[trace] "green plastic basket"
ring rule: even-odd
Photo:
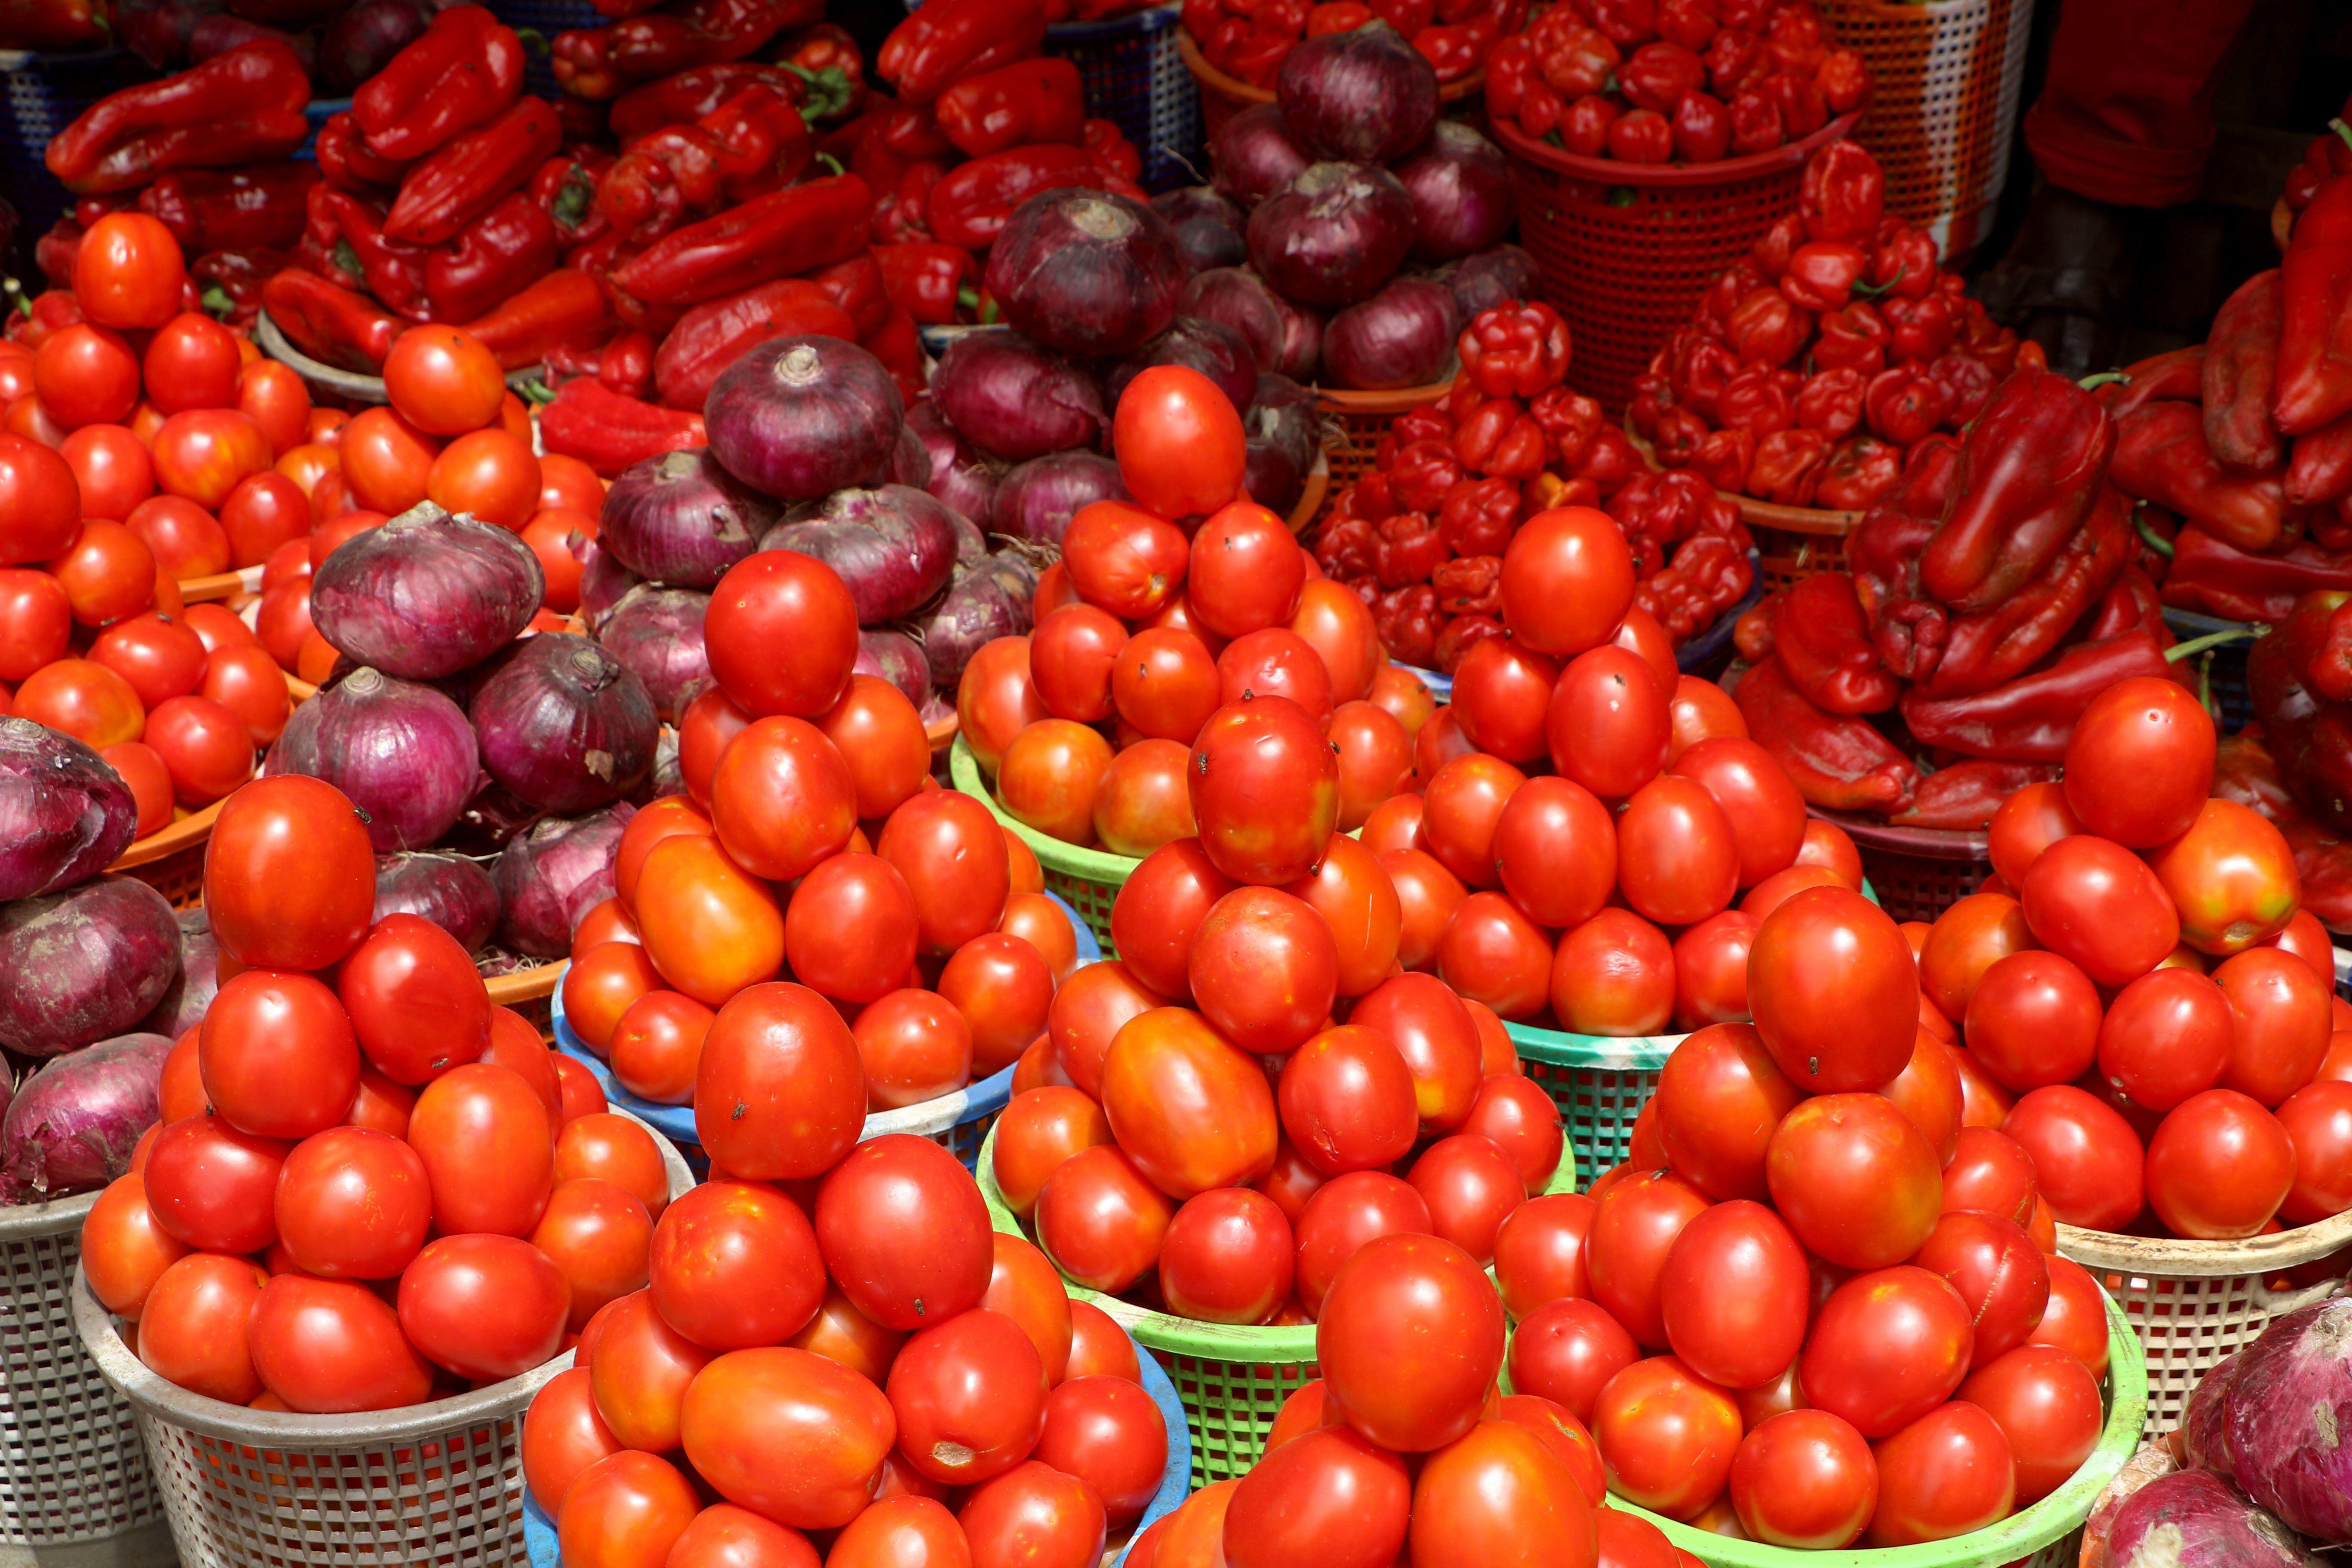
[[[1064,1279],[1070,1298],[1093,1303],[1126,1328],[1166,1369],[1185,1408],[1192,1446],[1192,1471],[1195,1489],[1246,1474],[1261,1456],[1276,1417],[1290,1394],[1319,1374],[1315,1363],[1316,1326],[1270,1327],[1213,1324],[1158,1312]],[[992,1128],[974,1173],[996,1231],[1034,1240],[1005,1205],[992,1175]],[[1574,1192],[1578,1170],[1573,1148],[1566,1148],[1546,1193]]]
[[[1140,862],[1138,858],[1077,847],[1033,829],[1005,811],[997,801],[966,741],[959,733],[950,751],[950,778],[957,790],[979,798],[1005,827],[1025,842],[1040,863],[1045,888],[1076,910],[1093,931],[1106,957],[1117,957],[1111,935],[1111,912],[1118,892]]]

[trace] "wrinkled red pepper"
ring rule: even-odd
[[[393,239],[417,244],[437,244],[451,237],[532,176],[561,145],[561,131],[551,105],[528,94],[514,100],[501,115],[478,128],[459,132],[409,172],[385,218],[384,232]]]
[[[762,342],[783,336],[828,336],[856,342],[856,329],[848,315],[817,284],[803,279],[787,279],[758,286],[736,295],[689,309],[662,341],[652,373],[664,405],[679,409],[700,410],[712,384],[725,368]]]
[[[901,100],[917,103],[931,101],[954,82],[1034,55],[1042,47],[1046,16],[1036,0],[933,0],[894,27],[876,57],[877,74],[893,85]]]
[[[2173,555],[2160,591],[2167,605],[2234,621],[2274,623],[2284,620],[2299,595],[2316,591],[2352,590],[2352,554],[2329,552],[2307,540],[2278,553],[2252,554],[2239,550],[2201,528],[2183,527],[2173,542]]]
[[[650,306],[685,306],[733,294],[773,279],[806,272],[839,260],[864,246],[872,203],[866,184],[853,174],[815,180],[762,196],[718,216],[677,230],[614,269],[611,281],[618,295]]]
[[[1932,700],[1915,690],[1905,693],[1900,706],[1905,720],[1918,742],[1977,757],[2021,762],[2062,762],[2077,720],[2094,698],[2124,679],[2140,677],[2172,678],[2175,672],[2155,637],[2137,627],[2102,639],[2083,642],[2063,649],[2052,664],[1986,690],[1961,697]]]
[[[943,137],[967,157],[980,157],[1017,145],[1044,142],[1084,145],[1086,111],[1078,67],[1065,58],[1043,58],[1015,62],[957,80],[940,95],[934,107],[935,121]]]
[[[766,86],[805,106],[807,83],[789,67],[745,60],[721,62],[689,68],[630,89],[613,101],[608,116],[612,134],[624,147],[665,127],[698,121],[750,86]]]
[[[1937,769],[1920,779],[1908,806],[1888,818],[1895,825],[1958,831],[1979,831],[1987,826],[2002,804],[2021,788],[2056,777],[2059,770],[2053,764],[1971,759]]]
[[[219,171],[193,171],[167,174],[139,194],[138,207],[163,224],[190,258],[218,249],[288,248],[299,238],[306,223],[308,189],[320,179],[316,164],[292,161]]]
[[[2280,433],[2295,437],[2318,428],[2352,411],[2352,179],[2326,182],[2297,220],[2281,267],[2282,315],[2272,418]]]
[[[434,249],[425,261],[425,283],[435,321],[465,321],[483,315],[555,269],[560,246],[552,223],[524,191],[516,189],[461,231],[449,247]]]
[[[580,458],[602,477],[614,478],[639,461],[670,451],[705,446],[709,441],[700,414],[667,409],[615,393],[596,379],[582,378],[567,382],[538,413],[541,438],[547,451]]]
[[[309,357],[330,365],[370,374],[379,374],[395,338],[408,325],[364,295],[340,288],[300,268],[289,268],[274,275],[263,288],[263,305],[281,331]]]
[[[2113,584],[2130,559],[2137,538],[2130,522],[2131,501],[2111,486],[2102,486],[2089,514],[2037,576],[1994,608],[1951,617],[1946,627],[1942,658],[1915,683],[1927,698],[1965,695],[2004,683],[2040,662]],[[1932,556],[1933,540],[1922,564]]]
[[[309,82],[292,50],[274,42],[242,47],[159,82],[122,89],[98,100],[48,142],[44,156],[46,166],[69,192],[87,194],[135,190],[174,170],[269,163],[287,158],[308,136]]]
[[[1773,642],[1784,673],[1809,700],[1832,713],[1866,714],[1892,709],[1902,690],[1901,683],[1880,665],[1852,577],[1844,573],[1824,573],[1801,579],[1781,596],[1772,626]]]
[[[2147,404],[2116,422],[2116,437],[2110,473],[2113,482],[2128,495],[2161,505],[2242,550],[2257,552],[2269,549],[2281,537],[2284,502],[2283,479],[2275,472],[2254,478],[2225,471],[2207,445],[2207,421],[2196,404],[2166,401]]]
[[[1902,449],[1867,436],[1854,436],[1832,448],[1815,494],[1815,504],[1823,509],[1860,512],[1866,510],[1899,483],[1904,462]]]
[[[488,311],[465,323],[466,330],[497,357],[502,370],[512,372],[542,362],[557,343],[592,334],[610,322],[610,309],[601,288],[583,272],[560,268],[511,295]]]
[[[1811,702],[1795,687],[1776,657],[1752,668],[1740,678],[1733,694],[1752,738],[1778,761],[1810,805],[1832,809],[1892,813],[1908,803],[1919,778],[1918,769],[1865,720],[1830,713]]]
[[[439,12],[424,34],[407,45],[353,94],[351,112],[371,152],[382,159],[412,161],[436,151],[463,132],[496,120],[520,92],[524,61],[522,47],[514,30],[500,24],[485,5],[467,5]]]
[[[2205,440],[2214,458],[2226,467],[2257,472],[2275,468],[2284,455],[2283,443],[2271,417],[2282,331],[2283,300],[2280,271],[2274,268],[2256,274],[2238,288],[2222,305],[2206,339],[2200,392]]]
[[[2027,371],[2005,381],[1963,439],[1953,508],[1921,559],[1921,583],[1932,597],[1963,611],[1997,606],[2042,570],[2066,544],[2091,509],[2116,440],[2116,425],[2095,397],[2065,378],[2045,371]]]

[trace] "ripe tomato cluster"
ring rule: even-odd
[[[224,806],[206,856],[207,908],[226,977],[204,1018],[175,1043],[161,1071],[161,1118],[92,1208],[81,1232],[81,1262],[90,1287],[149,1369],[194,1394],[259,1409],[342,1414],[393,1408],[513,1377],[555,1356],[601,1307],[646,1283],[654,1225],[671,1195],[664,1159],[649,1132],[605,1110],[593,1080],[565,1072],[530,1023],[491,1001],[468,953],[436,924],[409,914],[373,920],[373,854],[349,801],[329,784],[298,776],[252,783]]]
[[[2031,1152],[2056,1219],[2090,1229],[2232,1240],[2316,1221],[2352,1208],[2352,1008],[2335,996],[2331,939],[2301,905],[2293,853],[2278,828],[2248,805],[2210,795],[2215,765],[2214,726],[2196,698],[2170,680],[2135,678],[2110,689],[2087,708],[2068,747],[2063,782],[2027,785],[2001,806],[1989,830],[1994,876],[1927,927],[1916,927],[1927,1026],[1949,1043],[1972,1100]]]

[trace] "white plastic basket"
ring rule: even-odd
[[[524,1558],[520,1417],[539,1388],[572,1363],[570,1351],[529,1373],[457,1397],[382,1413],[332,1416],[260,1412],[194,1394],[152,1373],[124,1345],[112,1317],[93,1299],[77,1267],[71,1302],[74,1324],[95,1365],[134,1411],[182,1564],[186,1568],[502,1568]],[[694,1176],[677,1151],[658,1137],[674,1199],[694,1186]]]
[[[42,1204],[0,1208],[0,1257],[6,1274],[0,1285],[0,1568],[68,1564],[79,1568],[163,1568],[172,1562],[172,1546],[160,1497],[128,1403],[110,1385],[75,1332],[74,1291],[81,1224],[100,1194],[90,1193]]]

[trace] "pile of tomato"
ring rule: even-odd
[[[341,1415],[400,1407],[511,1378],[550,1361],[604,1304],[645,1285],[655,1222],[671,1196],[663,1154],[644,1127],[609,1113],[592,1079],[559,1061],[520,1016],[493,1005],[468,953],[436,924],[406,913],[373,920],[373,854],[348,799],[319,780],[287,776],[251,783],[224,806],[206,855],[206,912],[230,978],[163,1063],[160,1120],[84,1220],[79,1258],[90,1289],[147,1367],[194,1395],[266,1410]]]

